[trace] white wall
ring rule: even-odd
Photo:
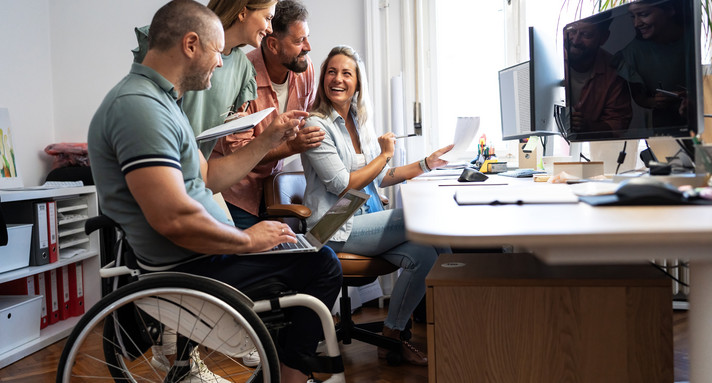
[[[0,0],[0,43],[3,49],[0,59],[0,106],[9,109],[14,145],[18,164],[25,186],[40,185],[50,169],[51,158],[42,151],[47,144],[58,142],[86,142],[86,133],[91,117],[108,90],[128,72],[132,60],[131,49],[136,46],[133,27],[149,24],[154,13],[167,0]],[[309,23],[311,31],[312,59],[318,67],[332,47],[338,44],[348,44],[365,54],[364,27],[364,3],[360,1],[303,0],[310,11]]]
[[[2,51],[0,58],[0,107],[8,108],[14,149],[18,170],[26,185],[35,185],[48,170],[48,158],[42,150],[48,144],[54,142],[53,116],[50,42],[50,19],[46,0],[0,0],[0,44]]]

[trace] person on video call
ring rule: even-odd
[[[639,106],[652,110],[652,126],[672,126],[685,124],[686,120],[687,93],[686,84],[686,52],[693,52],[686,47],[682,19],[682,8],[680,0],[640,0],[630,4],[628,9],[631,15],[636,36],[630,43],[615,55],[614,62],[618,69],[618,73],[629,83],[633,99]]]
[[[418,162],[394,168],[389,168],[388,163],[393,156],[395,145],[395,136],[391,131],[377,138],[374,131],[364,67],[357,53],[349,46],[334,47],[322,64],[316,97],[306,126],[318,126],[325,134],[322,144],[301,154],[307,183],[304,202],[313,212],[306,222],[310,229],[348,189],[361,190],[371,196],[364,206],[342,227],[327,244],[336,251],[383,258],[403,269],[395,284],[390,300],[387,318],[384,322],[383,335],[403,341],[403,357],[407,362],[418,365],[427,365],[427,357],[405,339],[401,338],[412,313],[425,294],[425,278],[439,255],[435,248],[414,243],[406,239],[402,208],[384,210],[377,189],[399,183],[433,169],[448,164],[439,157],[451,149],[452,145],[440,149]],[[387,357],[387,350],[379,347],[378,354],[382,358]]]
[[[565,32],[566,39],[565,44],[566,66],[569,90],[572,102],[571,115],[571,125],[572,131],[580,132],[609,131],[619,137],[623,135],[628,127],[632,118],[630,95],[627,84],[611,65],[611,54],[601,48],[609,38],[610,12],[604,12],[584,21],[580,21],[567,28]]]
[[[151,23],[148,50],[141,64],[134,63],[129,74],[110,90],[93,117],[88,131],[88,149],[99,200],[103,213],[115,221],[123,228],[141,266],[146,271],[177,271],[213,278],[240,289],[269,278],[277,278],[291,289],[316,297],[328,307],[332,307],[341,288],[342,274],[340,264],[333,251],[284,255],[235,255],[267,250],[282,242],[296,243],[295,235],[286,224],[274,221],[263,221],[243,231],[232,225],[224,212],[213,199],[213,190],[219,191],[235,183],[243,166],[241,156],[231,155],[218,162],[208,163],[198,148],[192,128],[182,108],[182,96],[187,92],[210,88],[212,73],[223,64],[222,55],[226,43],[221,21],[210,9],[192,0],[173,0],[157,11]],[[309,309],[299,307],[287,312],[291,325],[283,329],[277,342],[283,382],[305,382],[310,369],[302,357],[315,355],[318,342],[323,336],[321,324],[316,314]],[[291,111],[276,117],[252,149],[261,149],[261,155],[295,136],[307,112]],[[227,382],[205,368],[191,368],[202,365],[191,352],[191,362],[157,367],[152,361],[153,368],[181,369],[190,381]]]

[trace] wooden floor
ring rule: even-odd
[[[420,367],[408,365],[390,366],[383,360],[377,359],[376,347],[355,340],[351,345],[340,345],[345,365],[347,381],[351,383],[427,383],[427,367]],[[60,341],[5,368],[0,370],[0,382],[25,383],[47,383],[54,382],[56,365],[65,341]],[[687,316],[687,311],[676,311],[673,318],[675,374],[675,382],[689,381],[688,373],[689,369],[688,352],[689,346]],[[355,322],[364,322],[383,319],[386,314],[386,309],[379,309],[375,307],[363,307],[354,316]],[[425,350],[426,336],[425,324],[415,324],[413,331],[413,340],[415,344],[422,345]]]

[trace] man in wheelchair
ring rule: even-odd
[[[186,92],[208,89],[213,71],[222,65],[225,38],[220,19],[206,7],[191,0],[176,0],[165,5],[155,14],[150,27],[149,50],[142,64],[133,63],[130,73],[109,92],[92,119],[88,136],[89,156],[102,212],[119,224],[124,231],[141,268],[147,271],[179,271],[212,278],[240,289],[268,278],[276,278],[294,291],[313,296],[332,308],[341,287],[341,271],[339,262],[331,249],[325,248],[318,252],[293,255],[244,255],[251,252],[264,251],[284,242],[296,242],[295,235],[286,224],[265,220],[245,230],[236,229],[213,198],[213,193],[223,190],[236,183],[256,165],[268,151],[295,137],[305,112],[291,111],[277,117],[264,132],[241,150],[221,158],[207,161],[198,149],[193,131],[181,107],[181,98]],[[316,315],[308,309],[292,308],[287,314],[291,325],[281,331],[278,343],[282,382],[304,382],[309,371],[302,361],[303,356],[314,355],[318,342],[322,336],[322,327]]]

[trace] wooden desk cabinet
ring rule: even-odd
[[[528,254],[455,254],[441,256],[427,279],[429,381],[441,383],[472,382],[484,383],[535,382],[623,382],[628,383],[673,382],[672,294],[670,280],[658,270],[649,265],[581,266],[547,266]]]

